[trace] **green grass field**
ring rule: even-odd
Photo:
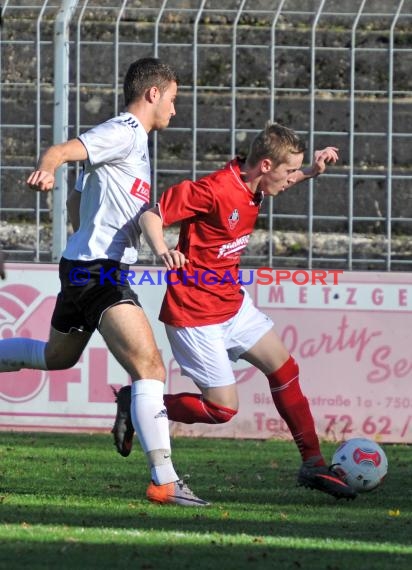
[[[385,446],[389,461],[389,475],[384,485],[376,491],[361,495],[354,502],[338,501],[327,495],[297,487],[295,474],[299,466],[298,453],[291,442],[200,439],[178,438],[173,443],[175,465],[181,475],[190,474],[190,485],[198,495],[213,502],[208,508],[188,508],[152,505],[144,499],[148,476],[144,457],[138,446],[128,458],[122,458],[115,452],[110,435],[88,435],[1,433],[0,446],[0,569],[62,570],[111,569],[129,568],[147,570],[199,570],[288,569],[363,570],[412,569],[412,446]],[[323,450],[328,458],[332,456],[335,445],[323,444]]]

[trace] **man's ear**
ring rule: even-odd
[[[266,158],[262,159],[260,167],[261,169],[262,174],[265,174],[271,170],[272,166],[272,162],[269,158]]]
[[[160,95],[160,91],[159,90],[156,86],[151,86],[146,92],[146,98],[150,103],[154,103],[155,102],[159,99]]]

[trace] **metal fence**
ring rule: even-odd
[[[412,0],[119,0],[5,1],[2,8],[1,49],[1,80],[0,233],[9,260],[57,261],[67,236],[65,195],[76,174],[76,167],[61,168],[53,198],[31,193],[24,182],[42,149],[51,144],[71,137],[122,110],[122,79],[131,60],[152,54],[176,65],[181,81],[176,116],[169,128],[152,136],[153,201],[167,186],[183,178],[196,178],[219,167],[231,156],[246,149],[251,137],[269,120],[280,120],[306,137],[308,145],[307,162],[316,148],[331,144],[340,148],[340,163],[321,178],[303,184],[273,200],[267,200],[243,263],[254,265],[343,268],[348,269],[403,270],[411,268],[412,211],[410,153],[412,118]]]

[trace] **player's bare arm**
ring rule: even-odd
[[[55,172],[61,165],[68,162],[83,161],[88,158],[87,152],[85,146],[81,143],[79,139],[72,139],[67,142],[51,146],[42,154],[39,160],[35,171],[31,173],[27,180],[27,183],[31,189],[38,191],[49,191],[54,188],[55,180]]]
[[[300,182],[306,179],[312,178],[324,173],[328,164],[335,164],[339,158],[338,151],[339,149],[336,147],[326,147],[323,149],[315,151],[312,163],[309,167],[301,170],[297,172],[296,179],[296,183]]]
[[[168,270],[175,268],[180,268],[184,266],[186,262],[184,254],[174,249],[169,250],[164,239],[163,229],[163,225],[159,210],[157,206],[148,210],[141,215],[139,219],[139,224],[146,241],[153,253],[158,257],[160,257]]]

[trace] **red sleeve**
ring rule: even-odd
[[[186,180],[167,189],[161,196],[158,203],[160,213],[164,227],[186,219],[191,218],[199,214],[209,213],[212,209],[214,205],[214,196],[211,188],[205,178],[195,182]]]

